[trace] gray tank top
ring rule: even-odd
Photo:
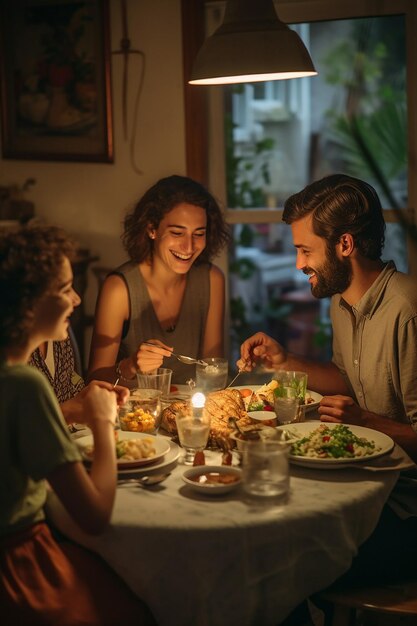
[[[123,334],[118,359],[126,358],[136,351],[141,342],[151,339],[158,339],[170,346],[173,346],[175,352],[197,358],[201,357],[205,329],[210,299],[210,287],[209,274],[211,265],[207,263],[199,265],[193,265],[187,275],[187,281],[184,296],[176,326],[173,330],[164,330],[159,323],[144,280],[137,263],[127,262],[111,273],[122,277],[127,285],[130,303],[130,319],[128,323],[128,327]],[[182,384],[191,378],[195,378],[195,366],[186,365],[181,363],[174,357],[164,358],[163,366],[173,370],[172,382]]]

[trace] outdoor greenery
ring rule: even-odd
[[[326,114],[327,122],[322,132],[322,157],[328,160],[319,167],[332,171],[343,171],[365,179],[375,186],[385,207],[396,210],[399,222],[417,242],[416,226],[399,210],[407,204],[407,113],[406,90],[406,56],[404,34],[404,17],[400,15],[350,20],[346,35],[328,49],[319,62],[321,75],[328,85],[336,87],[335,98]],[[233,136],[233,119],[228,113],[225,120],[228,206],[241,208],[266,206],[264,188],[270,183],[268,160],[274,147],[274,140],[255,141],[237,154]],[[251,329],[244,303],[239,297],[231,301],[232,326],[237,343],[246,336]],[[265,318],[276,320],[282,325],[291,313],[291,309],[271,300],[269,303],[259,303]],[[250,259],[236,259],[232,252],[229,271],[241,280],[250,279],[256,267]],[[329,323],[317,319],[316,345],[324,350],[330,339]],[[236,244],[242,246],[254,246],[254,231],[252,225],[242,225]]]

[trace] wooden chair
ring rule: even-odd
[[[359,623],[357,619],[357,610],[361,611],[363,615],[368,615],[373,624],[400,626],[403,624],[409,626],[417,626],[417,579],[395,584],[388,584],[374,587],[329,589],[318,594],[318,598],[334,606],[333,616],[325,621],[325,626],[354,626]]]

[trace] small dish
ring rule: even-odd
[[[230,492],[240,484],[242,479],[240,469],[235,467],[223,465],[217,466],[205,465],[191,468],[185,471],[182,477],[183,481],[191,488],[195,491],[201,493],[208,495],[218,495]]]
[[[252,411],[248,412],[248,416],[252,419],[261,422],[266,425],[271,426],[277,426],[276,413],[272,411],[261,410],[259,411]]]
[[[320,404],[321,399],[322,401],[323,396],[317,392],[311,391],[307,389],[306,393],[306,397],[305,412],[307,412],[313,409],[316,409]]]

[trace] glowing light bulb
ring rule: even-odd
[[[191,403],[193,408],[193,417],[196,418],[201,418],[205,404],[206,399],[204,394],[200,392],[198,392],[193,395],[191,399]]]

